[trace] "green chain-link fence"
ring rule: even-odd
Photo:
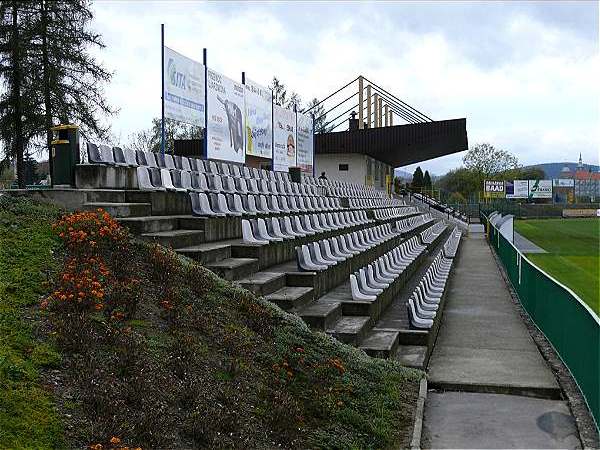
[[[518,296],[521,303],[531,318],[551,343],[569,369],[580,388],[598,425],[600,421],[600,319],[575,293],[552,278],[536,266],[514,247],[488,220],[486,216],[482,214],[481,220],[488,231],[488,239],[503,263],[511,283]]]

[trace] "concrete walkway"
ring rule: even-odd
[[[575,448],[580,445],[574,421],[565,402],[560,400],[560,389],[552,373],[543,359],[513,304],[508,290],[483,234],[472,234],[462,240],[459,258],[451,280],[442,324],[429,366],[429,386],[431,390],[426,403],[423,440],[423,447],[430,448]]]

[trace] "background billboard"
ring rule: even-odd
[[[529,198],[552,198],[552,180],[529,180]]]
[[[245,154],[271,159],[274,156],[272,147],[273,137],[272,94],[271,90],[246,79],[245,90],[245,131],[244,135],[245,143]]]
[[[529,192],[529,184],[528,180],[515,180],[511,182],[507,182],[506,198],[523,199],[528,198]]]
[[[313,120],[311,115],[298,113],[297,116],[297,166],[300,167],[301,171],[312,175],[313,171],[314,157],[314,145]]]
[[[208,68],[207,73],[207,128],[206,132],[207,146],[207,158],[244,163],[245,159],[244,144],[244,86]]]
[[[273,170],[278,171],[287,171],[289,167],[296,166],[296,113],[292,110],[287,109],[277,105],[273,105],[273,140],[274,144],[273,153]]]
[[[205,72],[204,65],[186,57],[165,46],[164,51],[164,62],[163,66],[164,74],[164,91],[163,95],[164,101],[165,117],[197,126],[205,127]]]
[[[504,181],[486,180],[484,182],[484,197],[489,198],[505,198]]]

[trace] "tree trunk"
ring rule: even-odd
[[[51,102],[49,65],[48,48],[48,44],[47,40],[48,36],[47,21],[47,0],[41,0],[41,18],[42,22],[41,26],[42,44],[42,57],[43,85],[44,98],[45,116],[45,121],[47,145],[49,160],[49,170],[50,176],[52,176],[53,170],[53,161],[51,151],[52,131],[49,129],[53,126],[52,119]],[[51,184],[54,184],[53,179]]]
[[[21,86],[21,68],[20,49],[18,23],[18,2],[13,0],[12,17],[12,43],[11,49],[13,60],[13,74],[12,93],[14,118],[13,116],[15,136],[12,142],[13,146],[13,153],[16,157],[17,176],[17,180],[19,188],[25,188],[24,146],[22,123]]]

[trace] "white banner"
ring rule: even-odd
[[[197,126],[205,127],[205,101],[204,97],[205,85],[205,74],[204,65],[182,55],[167,47],[164,47],[164,99],[165,117]]]
[[[574,180],[572,179],[554,179],[553,182],[554,186],[559,187],[574,187]]]
[[[272,91],[251,81],[246,80],[245,89],[245,150],[246,154],[271,159],[273,155],[272,146]]]
[[[529,180],[530,198],[552,198],[552,180]]]
[[[287,109],[274,104],[273,109],[273,139],[274,143],[273,162],[273,171],[288,171],[288,168],[296,166],[296,113],[292,110]]]
[[[301,171],[313,175],[314,153],[313,119],[311,115],[298,113],[297,116],[297,166],[300,167]]]
[[[514,180],[512,190],[512,194],[507,188],[506,198],[513,198],[517,199],[522,198],[527,198],[529,194],[529,184],[528,180]]]
[[[206,135],[207,143],[207,158],[244,163],[245,159],[244,146],[244,86],[208,68],[207,73],[207,131]]]

